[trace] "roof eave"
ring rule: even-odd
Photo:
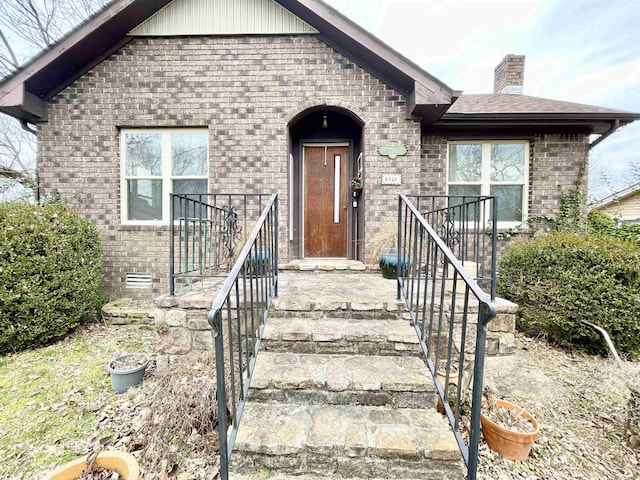
[[[634,196],[640,196],[640,183],[636,183],[620,191],[606,197],[591,205],[591,208],[597,209],[609,206],[610,205],[618,203],[627,199]]]
[[[590,128],[594,134],[604,133],[610,129],[612,122],[619,121],[621,127],[640,119],[640,114],[621,112],[619,113],[482,113],[476,114],[446,113],[441,119],[434,123],[434,127],[440,127],[444,128],[465,126],[474,127],[499,127],[505,125],[512,127],[521,126],[565,126]]]
[[[43,99],[26,91],[24,83],[20,83],[13,89],[0,98],[0,111],[14,117],[27,121],[31,123],[35,123],[47,120],[47,104]]]
[[[46,107],[46,101],[63,89],[128,41],[126,34],[131,28],[129,24],[146,19],[151,13],[172,0],[119,0],[109,4],[49,48],[32,58],[28,63],[0,82],[0,111],[20,119],[31,122],[46,121],[46,108],[44,112],[34,111],[34,97],[40,99]],[[26,103],[20,103],[20,96],[21,91]],[[105,38],[111,40],[105,44]]]

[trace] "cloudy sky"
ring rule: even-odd
[[[640,0],[504,0],[498,1],[462,0],[324,0],[451,87],[467,93],[490,93],[493,89],[493,69],[507,53],[526,54],[524,94],[590,104],[640,113]],[[591,151],[590,198],[601,198],[640,180],[640,170],[633,171],[633,164],[640,165],[640,121],[619,131]]]

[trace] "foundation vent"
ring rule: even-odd
[[[151,273],[133,273],[129,272],[131,273],[126,273],[126,286],[133,288],[150,288],[152,285],[152,277]]]

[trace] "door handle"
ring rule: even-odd
[[[344,205],[343,208],[345,210],[347,210],[347,205]]]

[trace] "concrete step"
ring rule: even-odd
[[[249,401],[347,405],[386,405],[398,407],[416,407],[434,406],[436,400],[434,384],[423,361],[416,357],[306,354],[259,352],[250,389]]]
[[[279,352],[335,354],[333,353],[346,353],[370,355],[422,355],[415,330],[407,320],[383,319],[347,319],[325,318],[275,317],[268,319],[264,333],[263,344],[264,351]]]
[[[238,473],[275,470],[281,475],[315,475],[333,478],[381,478],[462,479],[465,473],[459,450],[449,426],[445,419],[433,409],[391,409],[384,407],[354,406],[322,406],[251,402],[246,405],[234,449],[231,471]]]

